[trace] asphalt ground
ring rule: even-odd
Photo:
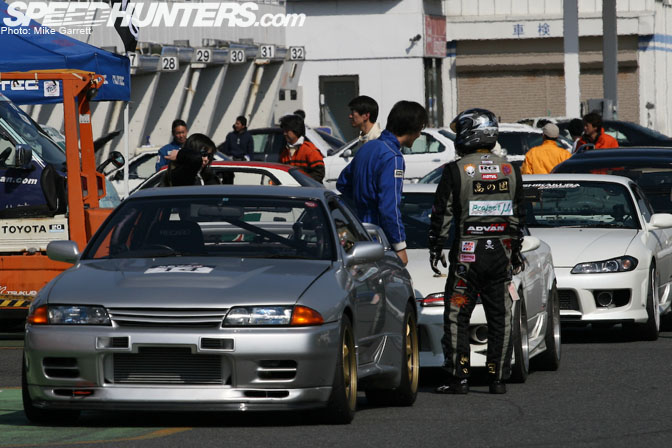
[[[362,393],[359,398],[357,415],[351,425],[327,426],[320,423],[313,413],[156,413],[86,412],[74,426],[48,427],[30,425],[23,415],[20,394],[21,340],[15,336],[11,338],[0,336],[0,448],[15,447],[219,447],[228,446],[243,447],[276,446],[327,447],[467,446],[480,447],[669,447],[672,439],[672,390],[669,371],[672,366],[672,332],[664,331],[658,341],[632,341],[618,326],[607,330],[563,329],[563,357],[561,369],[556,372],[532,371],[525,384],[509,384],[507,395],[488,395],[483,372],[476,372],[470,394],[463,396],[436,395],[431,392],[441,379],[441,371],[424,369],[421,373],[421,386],[416,404],[411,408],[370,407]]]

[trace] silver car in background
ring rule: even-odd
[[[337,195],[325,189],[289,187],[199,186],[142,190],[123,202],[102,226],[81,255],[72,241],[55,241],[47,248],[50,258],[76,264],[45,286],[31,306],[26,330],[23,369],[23,404],[27,416],[32,422],[73,421],[82,410],[266,410],[323,408],[326,421],[348,424],[354,416],[358,388],[365,390],[369,401],[410,406],[416,399],[419,369],[415,303],[410,277],[397,256],[375,240]]]

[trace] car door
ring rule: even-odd
[[[349,274],[351,280],[349,290],[355,308],[354,327],[360,365],[374,362],[376,355],[384,341],[386,301],[380,267],[379,263],[364,263],[348,268]],[[362,241],[372,241],[366,231],[339,198],[332,198],[329,202],[330,213],[335,224],[340,244],[342,248],[347,254],[355,243]]]
[[[523,286],[523,290],[525,297],[527,314],[533,329],[535,321],[533,318],[540,316],[544,310],[548,292],[546,291],[547,287],[544,282],[546,267],[543,246],[541,246],[534,250],[526,251],[523,255],[525,262],[525,270],[521,273]],[[524,235],[530,235],[529,231],[525,228]]]
[[[419,179],[439,165],[448,161],[443,159],[446,154],[446,146],[430,134],[423,131],[413,144],[411,148],[404,147],[400,148],[404,156],[406,167],[404,179]]]
[[[659,281],[659,297],[662,297],[666,287],[672,280],[672,229],[657,229],[655,230],[648,230],[651,234],[652,238],[646,238],[647,245],[653,252],[655,256],[657,273]],[[651,217],[654,213],[653,209],[641,188],[633,182],[630,185],[637,203],[637,205],[645,221],[649,222]]]

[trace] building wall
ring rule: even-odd
[[[304,108],[307,114],[307,124],[317,124],[320,115],[319,76],[359,75],[359,94],[371,96],[380,104],[379,122],[384,127],[387,115],[395,102],[402,99],[416,101],[424,105],[423,46],[421,42],[412,44],[409,39],[418,34],[423,35],[423,2],[419,0],[408,0],[398,1],[385,0],[381,1],[304,1],[288,3],[288,12],[301,12],[307,15],[305,25],[300,29],[287,29],[287,46],[305,46],[306,58],[299,82],[302,87]],[[435,8],[441,4],[430,2]]]

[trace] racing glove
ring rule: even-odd
[[[440,269],[439,271],[438,266],[439,260],[445,269],[447,267],[447,263],[446,258],[441,247],[431,247],[430,250],[430,264],[433,271],[436,275],[441,275]]]

